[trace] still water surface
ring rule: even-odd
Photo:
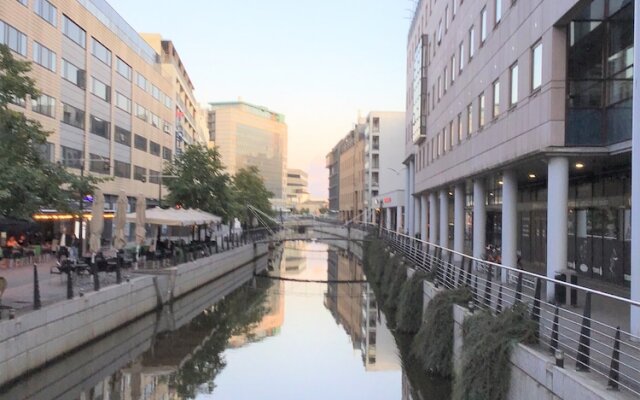
[[[27,377],[8,388],[0,388],[0,399],[50,399],[57,398],[87,400],[246,399],[447,399],[449,383],[430,379],[416,368],[397,344],[403,345],[409,339],[395,336],[386,327],[385,316],[378,310],[374,294],[366,282],[361,261],[351,254],[319,243],[286,243],[281,266],[266,277],[253,278],[245,271],[226,278],[249,282],[223,298],[216,295],[215,283],[179,300],[168,310],[144,318]]]

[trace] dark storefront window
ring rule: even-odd
[[[568,25],[567,34],[568,49],[567,84],[568,91],[567,112],[566,145],[608,145],[631,139],[631,115],[633,68],[633,3],[628,1],[612,0],[595,0],[579,12]]]

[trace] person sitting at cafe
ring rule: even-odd
[[[5,246],[14,249],[16,249],[20,247],[19,243],[18,242],[15,238],[14,236],[10,236],[7,241]]]
[[[28,246],[28,244],[29,244],[26,236],[23,232],[19,237],[17,241],[19,246],[22,247]]]

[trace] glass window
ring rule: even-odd
[[[63,115],[62,122],[67,124],[81,129],[85,129],[85,113],[84,111],[64,103],[63,104]]]
[[[516,105],[518,101],[518,64],[514,63],[510,68],[510,93],[509,102],[511,107]]]
[[[147,149],[147,139],[144,137],[137,134],[135,134],[134,137],[134,147],[139,150],[145,151],[146,153]]]
[[[120,177],[130,179],[131,177],[131,164],[116,160],[115,162],[114,160],[114,174],[116,177]]]
[[[107,65],[111,66],[111,51],[98,41],[94,38],[92,38],[92,54],[98,59]]]
[[[147,87],[147,81],[145,77],[142,74],[138,73],[136,75],[136,82],[137,86],[141,88],[146,91]]]
[[[75,168],[80,169],[83,165],[83,151],[71,148],[65,146],[61,146],[61,150],[62,162],[63,166],[70,168]]]
[[[57,63],[56,54],[52,51],[46,47],[35,41],[33,43],[33,58],[34,62],[53,72],[56,72],[56,67]]]
[[[479,102],[478,113],[479,111],[478,118],[478,124],[479,130],[483,128],[485,124],[485,96],[484,92],[479,95]]]
[[[538,90],[541,86],[542,76],[542,44],[543,43],[539,42],[532,47],[532,83],[532,91]]]
[[[472,119],[473,115],[473,106],[471,102],[467,107],[467,136],[471,136],[472,132],[473,123]]]
[[[107,102],[110,102],[111,98],[111,88],[107,85],[94,77],[92,77],[92,90],[91,90],[93,94]]]
[[[164,101],[164,103],[165,107],[170,108],[172,107],[172,100],[169,96],[165,96]]]
[[[51,162],[55,162],[55,147],[53,143],[47,142],[39,146],[39,150],[41,155],[44,160]]]
[[[0,43],[7,45],[10,49],[19,54],[26,57],[27,55],[27,36],[10,25],[0,20]]]
[[[459,74],[461,74],[464,68],[464,42],[461,42],[459,46],[459,54],[460,52],[459,59]]]
[[[461,143],[463,139],[463,135],[462,118],[462,113],[459,113],[457,116],[457,127],[458,139],[458,143]]]
[[[149,169],[149,182],[155,184],[159,184],[160,182],[160,177],[161,173],[158,171],[153,170]]]
[[[449,124],[449,148],[451,149],[453,148],[455,143],[454,140],[455,135],[454,130],[454,123],[452,119]]]
[[[161,146],[157,143],[153,141],[150,141],[150,145],[149,150],[150,153],[156,156],[160,156],[161,154]]]
[[[131,132],[125,129],[118,126],[115,126],[115,141],[118,143],[131,147]]]
[[[167,121],[163,121],[163,132],[170,134],[171,132],[171,126]]]
[[[152,113],[150,113],[151,117],[151,123],[153,127],[159,128],[160,126],[160,119],[156,114]]]
[[[19,98],[12,94],[9,100],[10,103],[24,108],[26,107],[26,102],[25,98]]]
[[[446,93],[448,89],[448,84],[449,80],[448,73],[448,69],[445,65],[443,74],[444,86],[444,93]]]
[[[28,0],[17,0],[18,2],[24,6],[28,6]]]
[[[62,58],[62,77],[77,86],[83,89],[86,87],[86,74],[85,70],[80,69],[76,66],[68,61]]]
[[[146,168],[141,167],[137,166],[134,166],[134,180],[145,181],[146,179],[147,172]]]
[[[451,84],[452,86],[455,81],[456,73],[456,56],[454,53],[451,58]]]
[[[473,58],[475,50],[475,30],[473,26],[472,26],[469,31],[469,61]]]
[[[110,122],[106,121],[95,116],[91,114],[90,119],[91,129],[91,133],[95,134],[102,137],[106,139],[110,139]]]
[[[49,1],[45,0],[35,0],[34,9],[35,13],[55,27],[57,24],[57,11],[56,7],[52,5]]]
[[[502,1],[504,0],[495,0],[495,15],[494,13],[495,19],[495,24],[497,24],[500,22],[502,15]]]
[[[457,12],[457,4],[458,0],[452,0],[452,14],[454,18]]]
[[[495,118],[499,116],[500,110],[500,84],[499,80],[497,80],[493,82],[493,100],[492,117]]]
[[[445,32],[448,30],[449,26],[449,7],[447,4],[445,7],[445,14],[444,18],[445,22]]]
[[[486,6],[482,9],[481,14],[481,19],[480,17],[481,26],[481,46],[485,41],[487,37],[487,13]]]
[[[86,32],[79,26],[65,15],[63,15],[63,33],[70,39],[79,45],[83,48],[86,48]]]
[[[132,77],[132,68],[126,63],[118,57],[117,56],[116,63],[116,69],[119,74],[124,77],[128,80],[131,81]]]
[[[141,119],[145,121],[148,121],[149,119],[148,111],[142,106],[141,105],[136,103],[136,116]]]
[[[162,156],[164,160],[166,160],[171,161],[172,157],[172,150],[166,147],[162,147]]]
[[[101,156],[94,154],[90,154],[90,161],[89,163],[90,167],[90,171],[102,174],[110,174],[110,158]]]
[[[131,100],[127,97],[119,92],[116,91],[116,106],[121,109],[127,112],[127,113],[131,113]]]
[[[41,96],[35,99],[32,99],[32,110],[37,113],[51,117],[55,117],[55,99],[49,96],[42,94]]]
[[[152,95],[155,99],[159,101],[160,99],[160,92],[159,88],[152,84],[151,87],[151,91]]]

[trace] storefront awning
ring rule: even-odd
[[[175,208],[164,209],[157,207],[146,209],[145,218],[147,223],[156,225],[179,226],[204,225],[214,223],[218,223],[222,221],[221,217],[196,209],[173,209]],[[127,222],[136,222],[136,213],[129,213],[127,216]]]

